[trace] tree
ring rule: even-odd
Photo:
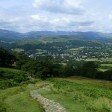
[[[44,59],[38,62],[37,74],[41,79],[45,79],[51,77],[53,77],[54,73],[53,72],[54,66],[53,61],[51,57],[45,57]]]
[[[10,53],[4,49],[0,48],[0,66],[3,67],[7,67],[12,66],[12,65],[16,59],[15,56]]]
[[[87,77],[94,78],[96,77],[97,71],[99,64],[98,63],[93,61],[89,61],[89,62],[84,63],[82,67],[81,72],[82,75]]]
[[[22,69],[22,66],[31,60],[28,56],[23,53],[14,53],[14,54],[16,57],[16,68],[18,69]]]

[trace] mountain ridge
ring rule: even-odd
[[[106,41],[107,39],[111,40],[112,38],[112,33],[106,33],[94,32],[90,31],[86,32],[78,32],[70,31],[72,32],[66,31],[34,31],[25,33],[21,33],[13,31],[6,30],[0,29],[0,40],[4,40],[2,41],[6,40],[8,41],[12,40],[10,41],[14,40],[12,41],[23,39],[29,39],[27,38],[31,39],[35,38],[38,39],[36,38],[47,37],[60,37],[64,36],[62,37],[66,36],[64,37],[68,36],[66,37],[72,36],[73,38],[77,38],[87,40],[95,40],[93,39],[97,40],[101,40]]]

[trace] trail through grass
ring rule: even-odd
[[[112,112],[112,82],[100,81],[87,79],[79,78],[72,78],[74,77],[67,79],[51,79],[46,82],[49,83],[49,88],[47,84],[47,89],[45,89],[45,84],[43,88],[39,89],[39,91],[43,96],[47,98],[55,101],[60,103],[62,106],[66,108],[67,112]]]
[[[1,97],[6,105],[7,105],[7,112],[42,112],[43,110],[38,102],[30,98],[29,93],[34,90],[35,90],[44,97],[48,99],[58,103],[63,107],[65,108],[67,112],[112,112],[112,82],[106,81],[95,80],[79,77],[72,77],[70,78],[55,78],[49,79],[45,81],[37,81],[35,84],[23,85],[19,87],[12,88],[4,90],[2,90],[1,95]]]

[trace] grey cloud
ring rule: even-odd
[[[93,24],[95,22],[93,21],[87,21],[83,22],[73,22],[69,23],[69,26],[89,26]]]
[[[11,24],[8,22],[2,22],[1,20],[0,25],[1,26],[9,26]]]

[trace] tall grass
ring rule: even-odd
[[[112,112],[112,86],[111,88],[112,82],[99,81],[95,80],[83,79],[82,81],[76,78],[70,79],[61,79],[57,78],[59,79],[52,79],[48,80],[48,81],[50,85],[52,84],[54,85],[49,88],[51,88],[50,91],[40,89],[40,93],[46,97],[50,99],[52,99],[62,104],[67,110],[67,112]]]

